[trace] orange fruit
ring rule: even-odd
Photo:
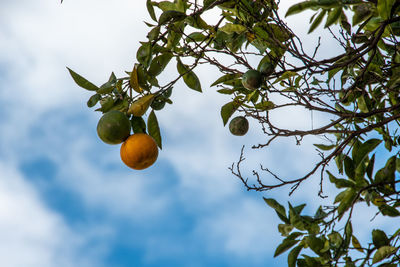
[[[121,144],[120,154],[122,161],[128,166],[136,170],[140,170],[145,169],[149,167],[157,160],[158,154],[158,148],[156,143],[154,139],[150,136],[144,133],[137,133],[128,137],[122,145]]]

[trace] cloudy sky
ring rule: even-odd
[[[259,128],[253,122],[247,137],[234,137],[223,127],[219,114],[220,106],[230,100],[207,87],[219,76],[214,71],[204,67],[199,75],[205,92],[201,94],[189,90],[182,84],[176,88],[172,97],[174,104],[157,113],[163,136],[163,149],[156,164],[145,171],[133,171],[121,163],[119,156],[119,146],[107,146],[97,138],[96,127],[100,114],[85,107],[90,94],[74,84],[65,67],[70,67],[100,86],[113,70],[119,77],[132,68],[139,43],[147,35],[143,20],[147,20],[145,1],[119,0],[65,0],[62,5],[57,1],[1,0],[0,19],[0,116],[0,251],[1,265],[6,267],[129,266],[285,266],[286,255],[273,259],[273,252],[281,239],[277,232],[277,215],[263,203],[262,197],[276,197],[284,204],[288,199],[287,189],[266,193],[246,192],[242,184],[227,169],[239,156],[242,145],[246,145],[247,164],[245,169],[249,171],[262,163],[286,178],[301,176],[318,158],[311,144],[316,140],[305,140],[301,147],[295,145],[295,140],[283,140],[262,151],[251,151],[250,145],[264,141]],[[310,179],[289,199],[297,204],[311,200],[310,212],[321,203],[317,197],[318,179]],[[310,114],[298,112],[277,114],[277,119],[289,125],[310,125]],[[291,20],[300,33],[305,33],[306,22]]]

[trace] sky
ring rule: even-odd
[[[264,193],[248,192],[241,183],[227,168],[239,158],[241,146],[245,145],[246,164],[243,170],[248,174],[261,163],[287,178],[303,176],[318,158],[312,145],[316,140],[306,139],[301,146],[296,146],[294,139],[282,140],[263,150],[252,151],[250,147],[265,140],[257,123],[251,121],[249,133],[244,137],[232,136],[222,122],[219,114],[220,106],[230,100],[225,96],[219,95],[209,85],[218,78],[218,73],[203,66],[198,75],[203,84],[203,94],[189,90],[181,83],[177,85],[172,96],[174,103],[157,113],[163,138],[163,148],[155,165],[143,171],[133,171],[122,163],[119,156],[119,147],[105,144],[96,136],[96,126],[101,114],[87,108],[85,103],[91,94],[75,85],[67,71],[66,65],[98,85],[106,81],[112,70],[120,77],[133,66],[139,41],[145,40],[147,29],[143,21],[149,21],[144,1],[114,0],[65,0],[62,5],[57,1],[2,0],[0,12],[0,249],[1,265],[6,267],[99,266],[123,267],[134,266],[286,266],[286,255],[273,259],[274,250],[281,240],[277,231],[278,219],[274,212],[263,202],[262,197],[275,197],[283,204],[289,200],[296,204],[309,203],[308,211],[313,212],[323,202],[318,197],[318,176],[306,182],[289,199],[288,188]],[[289,111],[276,114],[274,118],[286,126],[301,127],[311,124],[310,113]],[[303,35],[307,29],[302,17],[287,19]],[[321,31],[304,39],[305,43],[314,44]],[[333,51],[327,42],[321,49],[327,53]],[[364,220],[366,214],[361,212],[356,219]],[[372,222],[380,226],[384,223],[378,219]],[[282,1],[284,10],[288,5],[288,1]],[[359,231],[364,239],[362,226]]]

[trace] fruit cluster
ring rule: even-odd
[[[136,133],[131,135],[131,123],[127,116],[122,112],[115,109],[104,114],[100,119],[97,126],[97,132],[100,139],[107,144],[118,144],[122,143],[120,151],[120,155],[123,162],[128,166],[136,170],[141,170],[149,167],[157,160],[158,154],[158,149],[156,141],[150,136],[145,133]]]

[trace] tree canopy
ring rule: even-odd
[[[320,175],[319,197],[324,197],[323,180],[328,180],[340,190],[331,206],[320,206],[312,216],[303,214],[304,204],[285,208],[274,199],[264,198],[265,202],[275,210],[282,223],[277,226],[284,240],[276,249],[274,257],[288,251],[288,266],[397,266],[400,262],[399,240],[400,229],[390,234],[380,229],[371,229],[370,242],[361,244],[353,233],[352,215],[359,202],[364,202],[381,216],[398,223],[400,214],[399,185],[400,159],[398,147],[400,143],[399,123],[400,119],[400,0],[311,0],[293,4],[285,13],[285,17],[312,13],[309,23],[309,34],[321,27],[335,41],[339,52],[333,56],[321,56],[319,41],[310,54],[304,47],[302,40],[287,24],[280,14],[280,2],[273,0],[190,0],[156,1],[146,0],[149,20],[146,24],[149,28],[136,54],[136,61],[125,77],[116,77],[113,72],[103,85],[97,86],[70,69],[70,73],[77,84],[93,93],[87,103],[88,107],[97,107],[96,111],[104,113],[117,109],[128,116],[134,133],[149,133],[162,148],[161,133],[156,115],[166,104],[172,104],[171,95],[178,80],[183,80],[188,88],[200,92],[204,86],[215,88],[219,93],[226,95],[227,103],[221,107],[220,114],[225,126],[235,114],[259,122],[267,142],[253,145],[255,149],[261,149],[286,137],[294,137],[299,145],[306,136],[321,136],[325,142],[315,145],[320,159],[306,174],[295,179],[285,179],[263,167],[249,176],[240,171],[244,160],[243,148],[238,161],[229,170],[240,179],[247,190],[263,191],[288,189],[290,195],[306,180],[315,175]],[[271,111],[275,113],[288,107],[295,107],[321,114],[327,118],[326,123],[307,129],[284,129],[271,120]],[[219,71],[220,77],[210,85],[200,80],[196,74],[197,67],[204,64]],[[160,84],[158,78],[168,65],[176,64],[176,72],[166,84]],[[246,134],[244,130],[230,129],[234,133]],[[326,169],[329,163],[336,168]]]

